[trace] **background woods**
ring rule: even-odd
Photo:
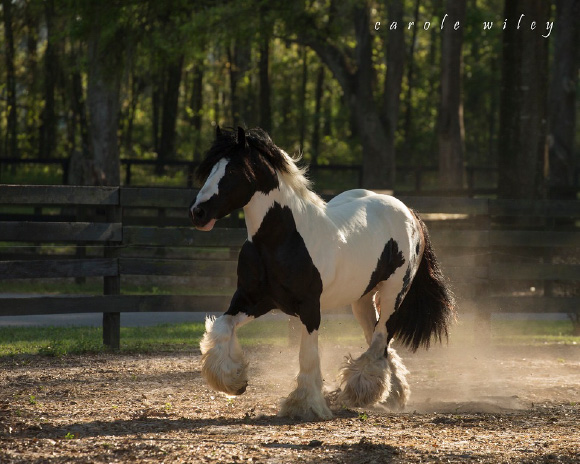
[[[498,195],[506,198],[575,197],[578,189],[578,131],[575,114],[578,107],[579,3],[573,0],[461,0],[305,1],[278,3],[256,0],[191,1],[187,0],[149,1],[2,0],[0,7],[0,160],[70,158],[68,180],[72,184],[120,185],[120,159],[164,161],[150,173],[162,181],[175,175],[167,172],[168,161],[199,161],[216,125],[264,126],[287,152],[302,152],[310,164],[362,165],[362,184],[371,188],[400,188],[412,182],[411,167],[431,167],[430,185],[448,190],[464,188],[469,172],[476,173],[478,185],[499,188]],[[1,182],[18,180],[16,164],[2,163]],[[29,168],[26,183],[52,181]],[[337,175],[330,182],[341,188],[343,179]],[[555,22],[548,35],[546,23]]]

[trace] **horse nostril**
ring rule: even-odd
[[[205,216],[205,210],[199,207],[196,207],[193,211],[192,213],[194,218],[197,219],[203,219]]]

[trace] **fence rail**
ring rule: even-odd
[[[438,165],[422,165],[418,166],[404,165],[398,165],[396,169],[398,179],[407,186],[400,192],[407,191],[417,195],[434,194],[440,196],[459,196],[492,195],[497,193],[495,182],[498,170],[492,166],[465,166],[465,188],[453,190],[444,191],[429,187],[430,182],[438,173]],[[134,186],[134,166],[144,166],[150,168],[181,168],[187,173],[184,187],[192,188],[194,183],[194,172],[199,162],[180,160],[166,160],[123,158],[120,162],[123,174],[123,181],[125,186]],[[321,176],[328,175],[335,175],[342,172],[351,174],[349,184],[344,188],[359,188],[363,186],[362,171],[362,164],[333,164],[331,165],[311,165],[309,169],[312,177],[316,179]],[[0,158],[0,176],[3,166],[11,166],[34,165],[47,166],[51,165],[60,167],[61,174],[60,183],[68,184],[70,158],[52,158],[48,159],[38,158]],[[580,167],[575,167],[573,175],[573,186],[568,193],[578,193],[580,189]],[[482,182],[479,178],[484,177],[488,181]]]
[[[197,232],[188,225],[187,207],[196,194],[194,189],[162,188],[43,186],[0,185],[0,212],[5,208],[29,209],[42,214],[14,213],[15,217],[26,214],[31,220],[0,220],[0,280],[59,278],[89,279],[102,278],[102,293],[95,295],[52,295],[1,299],[0,316],[102,312],[104,343],[118,349],[120,342],[120,313],[150,311],[222,311],[226,309],[236,281],[237,254],[246,237],[246,230],[240,227],[216,228],[210,233]],[[558,312],[579,314],[580,304],[580,201],[511,201],[463,198],[439,198],[410,196],[400,198],[423,216],[431,231],[432,241],[443,267],[457,294],[461,310],[475,311],[480,321],[488,322],[493,312]],[[126,294],[126,290],[132,279],[169,279],[156,284],[159,288],[172,287],[175,280],[191,294],[158,295],[152,294]],[[240,226],[238,212],[232,214],[229,225]]]

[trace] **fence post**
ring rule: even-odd
[[[113,350],[119,350],[120,346],[120,312],[105,312],[103,315],[103,344]],[[104,295],[120,295],[120,288],[121,286],[120,275],[117,271],[117,276],[104,277]],[[118,205],[108,208],[106,216],[107,221],[113,223],[118,223],[122,222],[122,207]],[[104,253],[104,257],[109,258],[118,258],[119,249],[114,242],[106,242]]]

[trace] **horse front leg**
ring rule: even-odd
[[[218,318],[206,317],[206,331],[201,341],[200,346],[202,354],[201,363],[201,371],[204,378],[211,388],[232,395],[240,395],[244,393],[248,384],[247,371],[248,364],[245,358],[236,334],[236,328],[249,321],[250,317],[244,313],[230,314],[226,313]]]
[[[318,348],[318,331],[316,330],[309,332],[305,325],[302,326],[299,360],[300,371],[297,377],[297,383],[296,387],[282,403],[278,416],[297,418],[305,420],[331,419],[332,415],[322,391],[322,378]]]

